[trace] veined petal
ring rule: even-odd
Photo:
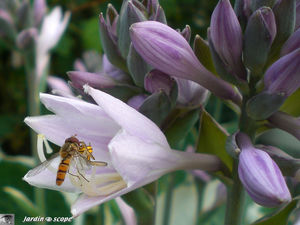
[[[121,190],[110,195],[106,196],[99,196],[91,197],[84,194],[79,197],[73,205],[72,203],[71,212],[74,218],[80,215],[93,207],[123,195],[139,187],[137,183],[135,186],[128,187]]]
[[[102,128],[100,123],[98,123],[93,120],[91,120],[87,123],[83,117],[66,119],[55,115],[48,115],[44,116],[30,117],[25,118],[25,123],[38,133],[43,135],[51,142],[59,146],[63,146],[65,139],[76,134],[78,139],[87,143],[91,143],[94,150],[93,154],[97,160],[110,161],[110,157],[108,151],[107,146],[109,142],[113,136],[109,136],[110,131],[108,126]],[[91,127],[87,127],[88,124]],[[94,126],[92,127],[93,122]]]
[[[118,124],[124,129],[132,135],[140,138],[147,142],[158,143],[165,147],[165,148],[169,148],[169,145],[164,135],[160,129],[149,119],[143,115],[120,100],[109,95],[101,91],[95,89],[85,84],[84,88],[87,93],[92,96],[97,103],[106,113],[110,117]]]
[[[23,178],[23,180],[24,180],[31,185],[41,188],[45,188],[53,190],[63,191],[70,192],[81,192],[80,189],[73,185],[69,179],[69,175],[66,175],[65,179],[62,185],[58,187],[55,183],[56,179],[56,175],[58,166],[61,160],[60,156],[58,156],[50,161],[50,164],[46,166],[48,167],[42,166],[45,164],[42,164],[29,171]]]
[[[233,100],[235,103],[240,104],[241,98],[228,83],[217,77],[205,68],[198,60],[188,43],[182,35],[168,26],[158,22],[152,21],[146,21],[133,24],[130,29],[130,33],[133,45],[137,52],[141,55],[144,60],[155,68],[171,76],[191,80],[201,85],[209,90],[220,98]]]
[[[158,143],[148,143],[137,137],[131,135],[124,130],[123,130],[115,136],[110,143],[109,146],[113,166],[127,183],[129,187],[137,183],[147,184],[157,179],[161,176],[169,172],[182,169],[200,169],[208,171],[215,171],[220,169],[221,163],[217,157],[211,155],[191,153],[172,150],[163,146]]]
[[[76,71],[71,71],[67,73],[72,82],[72,86],[76,87],[74,88],[82,89],[83,87],[83,85],[88,84],[95,88],[111,88],[115,86],[116,84],[116,82],[110,77],[107,74],[103,73],[99,74],[86,72]]]
[[[66,81],[63,79],[58,77],[52,76],[48,76],[47,78],[47,82],[50,87],[51,87],[52,91],[59,91],[60,93],[64,93],[64,97],[75,97],[71,89],[68,85]]]

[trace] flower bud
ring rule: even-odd
[[[271,9],[267,7],[262,7],[254,12],[249,19],[245,32],[244,47],[243,55],[245,64],[254,74],[258,74],[262,71],[268,56],[269,50],[274,39],[276,35],[276,24],[274,15]]]
[[[25,1],[22,1],[21,5],[18,9],[16,14],[17,18],[16,16],[17,27],[20,28],[24,28],[28,27],[28,26],[30,22],[30,4],[28,0],[23,0]]]
[[[287,186],[284,178],[278,166],[267,153],[261,150],[254,147],[251,142],[248,136],[244,134],[240,133],[237,136],[238,145],[242,151],[239,156],[239,164],[238,169],[239,177],[250,197],[257,203],[263,206],[268,207],[276,207],[280,205],[291,201],[291,195]]]
[[[128,54],[131,41],[130,39],[129,32],[129,27],[134,23],[139,22],[147,20],[146,19],[142,11],[134,5],[132,1],[130,1],[124,0],[123,3],[120,13],[120,15],[118,25],[118,44],[121,54],[124,58],[126,58]]]
[[[106,25],[102,12],[100,15],[100,24],[99,22],[100,28],[100,37],[103,49],[107,57],[112,64],[125,71],[127,70],[126,63],[124,59],[122,57],[117,46],[116,40],[115,39],[111,30],[107,24]]]
[[[282,56],[286,55],[299,48],[300,48],[300,27],[299,29],[295,31],[285,43],[282,48],[281,51],[281,56]]]
[[[275,0],[251,0],[251,7],[253,11],[254,11],[260,8],[260,7],[264,7],[264,6],[272,8],[275,2]]]
[[[34,9],[34,23],[35,25],[39,25],[41,22],[46,12],[47,7],[46,2],[45,0],[35,0],[34,3],[33,7]]]
[[[264,78],[265,90],[270,93],[279,93],[287,98],[289,96],[300,87],[300,75],[299,77],[300,72],[300,49],[298,49],[287,55],[282,57],[274,63],[269,68],[266,72]]]
[[[151,17],[148,19],[151,20],[153,18],[154,21],[156,21],[160,22],[164,24],[167,24],[167,22],[165,14],[163,8],[160,6],[158,6],[155,14]]]
[[[213,13],[211,18],[210,31],[211,40],[216,51],[223,62],[229,70],[232,75],[239,78],[243,80],[247,80],[247,74],[242,62],[242,48],[243,44],[242,31],[238,20],[233,9],[230,4],[229,0],[220,0]]]
[[[163,72],[172,76],[194,81],[206,88],[216,95],[224,99],[230,99],[239,104],[240,100],[239,96],[228,83],[218,78],[210,72],[200,63],[186,40],[176,31],[161,23],[153,21],[147,21],[145,22],[136,23],[131,26],[130,31],[132,42],[137,52],[142,56],[145,61],[155,68]]]
[[[237,0],[235,1],[234,10],[240,23],[243,28],[247,22],[247,21],[251,14],[252,13],[251,8],[251,0]]]
[[[87,84],[92,87],[100,89],[103,88],[110,88],[115,86],[117,84],[116,83],[112,78],[105,74],[98,74],[86,72],[75,71],[71,71],[67,73],[71,81],[72,86],[79,89],[83,90],[83,85]]]
[[[38,36],[38,32],[36,28],[28,28],[30,29],[23,30],[17,37],[17,44],[18,48],[22,49],[23,50],[33,50],[35,45],[37,36]]]
[[[188,106],[193,106],[200,105],[204,104],[207,99],[209,96],[209,91],[205,88],[198,84],[192,81],[184,79],[179,78],[175,78],[178,86],[178,96],[177,103],[181,105]]]
[[[147,74],[145,78],[145,85],[144,83],[145,88],[148,92],[153,93],[163,90],[167,95],[169,95],[172,87],[173,87],[175,81],[168,75],[158,70],[154,69]]]
[[[268,120],[272,125],[289,133],[296,137],[299,141],[300,139],[300,118],[297,118],[283,112],[278,111],[268,118]]]
[[[13,39],[15,35],[15,29],[13,20],[10,14],[6,11],[2,9],[0,9],[0,36],[10,38],[13,40]]]
[[[187,26],[180,32],[183,37],[188,41],[186,42],[190,42],[191,34],[191,29],[189,25],[185,25]]]
[[[290,36],[294,31],[295,27],[296,13],[296,7],[295,0],[288,0],[290,1],[282,0],[278,0],[272,10],[275,16],[276,20],[277,33],[271,49],[270,55],[270,59],[275,59],[278,57],[281,48],[284,43]]]
[[[110,30],[112,35],[116,38],[117,34],[117,25],[118,17],[119,17],[118,13],[115,8],[114,8],[112,4],[109,3],[107,7],[106,16],[107,26],[109,26],[109,30]]]

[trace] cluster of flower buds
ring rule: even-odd
[[[36,69],[36,77],[41,77],[49,61],[49,52],[59,41],[68,23],[70,16],[70,11],[63,15],[61,7],[56,7],[48,14],[46,14],[47,10],[46,0],[34,0],[32,4],[29,0],[16,1],[4,0],[0,6],[0,35],[2,39],[11,46],[15,46],[21,50],[32,53],[30,57],[34,58]]]
[[[100,13],[100,36],[104,52],[104,56],[90,57],[90,59],[77,60],[75,63],[75,71],[68,72],[71,86],[84,97],[88,98],[83,91],[83,85],[87,83],[92,87],[106,91],[116,97],[125,101],[131,106],[135,108],[160,125],[175,105],[191,107],[202,104],[206,101],[209,91],[194,81],[187,80],[184,76],[174,78],[173,69],[165,64],[170,69],[158,68],[147,61],[143,54],[137,52],[133,42],[134,36],[130,36],[131,31],[130,27],[135,23],[146,21],[167,27],[164,11],[156,0],[150,0],[141,2],[137,0],[125,0],[123,3],[119,14],[111,4],[108,5],[105,17]],[[191,28],[187,26],[181,31],[172,30],[180,39],[184,41],[186,46],[189,46],[188,42],[191,35]],[[92,61],[101,66],[96,69],[89,65]],[[236,95],[229,85],[225,87],[233,92],[229,94]],[[221,86],[222,81],[212,75],[212,79],[217,79]],[[156,61],[162,61],[158,57]],[[173,63],[172,67],[178,66]],[[94,62],[96,58],[99,62]],[[196,55],[193,60],[196,61]]]

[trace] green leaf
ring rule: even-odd
[[[293,116],[298,117],[300,116],[300,106],[299,102],[300,96],[300,89],[299,89],[295,92],[290,96],[289,96],[281,107],[280,110],[285,112]]]
[[[187,174],[181,171],[179,171],[163,177],[158,181],[157,190],[155,220],[155,225],[172,225],[191,224],[195,224],[196,220],[197,213],[198,207],[198,200],[199,198],[196,184],[192,175]]]
[[[289,216],[293,209],[295,208],[298,201],[298,199],[294,199],[293,201],[289,203],[286,207],[283,208],[271,215],[267,216],[252,224],[253,225],[275,225],[273,224],[280,225],[286,225],[288,221]]]
[[[202,112],[200,121],[201,121],[199,134],[197,146],[197,152],[204,153],[212,154],[218,156],[225,164],[229,169],[232,169],[232,159],[226,151],[225,149],[225,145],[228,134],[227,133],[220,124],[219,124],[213,119],[209,113],[204,110]]]
[[[41,213],[40,211],[34,203],[30,200],[28,198],[24,193],[20,191],[15,188],[7,186],[3,188],[4,192],[8,194],[16,205],[18,207],[23,211],[29,216],[37,216],[41,215]]]

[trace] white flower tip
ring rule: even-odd
[[[84,92],[87,94],[90,94],[91,88],[88,84],[84,84],[86,85],[83,85]]]

